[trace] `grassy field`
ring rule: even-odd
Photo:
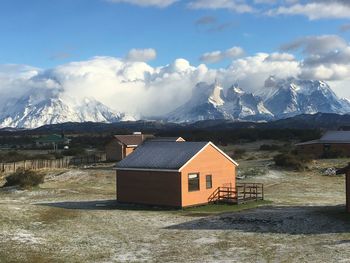
[[[329,167],[341,167],[348,163],[350,159],[322,160],[313,163],[308,171],[298,172],[280,170],[273,166],[271,159],[275,153],[258,151],[259,143],[230,146],[248,149],[246,156],[239,160],[241,173],[247,177],[239,182],[262,182],[265,186],[265,197],[267,201],[239,206],[214,205],[177,210],[120,205],[115,202],[115,172],[109,168],[57,171],[48,173],[44,184],[30,191],[12,188],[0,189],[0,262],[171,262],[350,262],[350,216],[344,213],[345,192],[344,187],[344,177],[326,176],[321,174],[323,169]]]

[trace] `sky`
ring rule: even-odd
[[[19,96],[28,90],[34,88],[57,89],[69,96],[94,97],[118,111],[145,112],[149,115],[171,111],[188,97],[196,83],[202,81],[210,82],[217,78],[227,87],[238,81],[243,89],[253,92],[263,88],[265,79],[272,75],[280,78],[291,77],[323,80],[329,83],[338,96],[350,98],[350,45],[350,1],[344,0],[0,0],[0,92],[7,96]],[[161,98],[160,109],[151,108]]]

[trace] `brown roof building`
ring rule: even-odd
[[[297,149],[298,153],[309,155],[312,155],[316,157],[325,157],[329,156],[334,155],[350,156],[350,131],[328,131],[319,139],[296,144]]]
[[[106,157],[107,161],[119,161],[123,159],[135,150],[137,146],[138,146],[144,141],[147,139],[154,138],[154,136],[152,135],[145,134],[139,133],[135,133],[131,135],[114,135],[110,142],[105,146]]]
[[[118,202],[165,206],[182,207],[190,206],[208,203],[210,196],[214,193],[217,188],[225,186],[235,190],[236,168],[238,164],[211,142],[185,142],[149,140],[140,145],[132,154],[117,164],[117,198]]]

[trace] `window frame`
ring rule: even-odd
[[[206,182],[206,189],[212,189],[213,188],[212,175],[213,174],[207,174],[205,178]],[[210,187],[208,187],[208,183],[210,183]],[[210,178],[210,181],[208,181],[208,178]]]
[[[188,173],[187,177],[188,185],[188,192],[193,192],[200,191],[200,174],[198,173]],[[194,176],[192,175],[196,175],[198,179],[195,179],[197,182],[197,186],[199,186],[195,188],[197,189],[192,189],[191,186],[192,186],[190,182],[191,179],[193,180],[194,178],[190,178],[190,176]]]

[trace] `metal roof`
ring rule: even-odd
[[[197,153],[209,143],[207,142],[191,142],[157,141],[150,140],[145,142],[141,145],[131,154],[121,161],[117,163],[117,168],[127,168],[150,169],[155,169],[178,170]]]
[[[121,169],[152,170],[166,170],[177,171],[190,161],[197,154],[208,145],[212,145],[217,150],[237,166],[238,164],[213,144],[210,142],[193,142],[157,141],[149,140],[140,145],[134,152],[121,161],[117,163],[117,169],[123,170]]]
[[[301,145],[318,144],[322,144],[341,143],[350,143],[350,131],[328,131],[318,140],[314,140],[296,144],[297,145]]]
[[[343,142],[350,143],[350,131],[329,131],[322,136],[320,140],[323,141],[330,141]]]

